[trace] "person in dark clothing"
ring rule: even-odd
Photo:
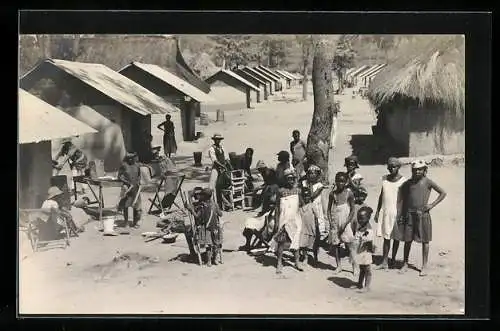
[[[254,187],[253,183],[254,179],[251,173],[251,167],[254,150],[251,148],[247,148],[244,154],[239,156],[239,169],[243,170],[246,177],[246,179],[245,183],[248,190],[252,190],[255,188]]]
[[[163,139],[163,144],[165,156],[169,158],[171,157],[171,154],[176,154],[177,150],[177,146],[175,136],[175,129],[174,124],[171,120],[171,115],[165,115],[165,121],[160,124],[156,127],[164,132]]]
[[[141,177],[140,168],[136,161],[136,153],[127,153],[124,159],[124,161],[118,172],[118,178],[123,183],[118,206],[118,210],[123,212],[125,223],[125,228],[127,228],[129,223],[128,214],[128,208],[133,207],[133,219],[132,226],[135,228],[139,228],[139,223],[141,219],[141,212],[142,214],[141,205],[142,205],[140,191],[140,179]]]
[[[280,187],[283,187],[287,185],[287,181],[284,174],[286,170],[292,168],[291,164],[290,163],[290,155],[291,154],[286,151],[281,151],[277,154],[278,156],[278,163],[276,167],[276,171],[277,183]]]

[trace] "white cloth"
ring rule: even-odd
[[[209,183],[209,187],[212,191],[213,192],[212,196],[213,196],[215,202],[217,203],[216,185],[217,183],[218,173],[216,169],[214,168],[213,167],[210,174]]]
[[[322,201],[322,196],[320,195],[312,201],[312,205],[318,220],[319,231],[321,235],[321,237],[327,236],[328,234],[327,222],[325,217],[324,214],[324,209]],[[318,190],[325,186],[320,182],[318,182],[312,185],[312,192],[310,193],[314,194]],[[303,186],[307,186],[309,185],[307,180],[304,180],[302,183]]]
[[[391,239],[391,233],[392,233],[397,214],[397,202],[399,189],[402,184],[406,181],[406,178],[402,176],[398,181],[394,182],[388,181],[384,175],[382,182],[382,187],[381,191],[382,199],[382,203],[378,221],[376,231],[376,235],[385,239]]]
[[[42,204],[41,209],[51,209],[53,208],[58,209],[59,207],[58,203],[54,200],[52,200],[48,199],[50,200],[45,200]]]
[[[358,230],[354,236],[354,240],[355,242],[351,244],[351,248],[355,249],[354,262],[358,265],[370,265],[372,262],[372,253],[370,252],[368,244],[373,241],[373,232],[370,228],[365,231],[368,232],[365,236],[364,232],[359,231]]]
[[[208,155],[212,163],[212,164],[217,160],[218,160],[216,155],[215,146],[213,145],[209,148],[208,153]],[[225,151],[221,145],[220,148],[221,149],[224,156],[224,160],[228,159],[226,154]]]
[[[327,235],[327,231],[328,231],[326,223],[326,219],[324,215],[324,210],[322,201],[322,197],[323,196],[319,195],[312,201],[313,205],[317,218],[319,227],[319,231],[322,236]],[[321,182],[317,182],[319,183],[315,183],[312,187],[313,189],[313,193],[318,192],[316,191],[320,189],[324,186]]]
[[[54,208],[55,209],[59,209],[59,205],[56,200],[47,199],[49,200],[45,200],[42,204],[41,209],[50,209]],[[64,222],[59,216],[57,219],[57,223],[63,226]],[[49,219],[44,219],[42,220],[46,222]]]
[[[300,242],[300,236],[302,228],[302,222],[301,217],[299,211],[299,196],[296,194],[280,198],[280,209],[279,224],[278,229],[284,227],[291,240],[290,249],[294,250],[299,248]]]
[[[256,230],[260,230],[264,227],[266,218],[269,214],[271,212],[269,211],[262,215],[263,216],[257,217],[247,218],[245,222],[245,228],[247,229]]]

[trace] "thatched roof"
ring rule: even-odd
[[[417,102],[421,105],[428,103],[435,103],[443,105],[448,109],[463,112],[465,108],[465,37],[458,35],[453,36],[421,36],[401,50],[401,55],[393,62],[388,64],[371,82],[368,93],[369,100],[378,108],[385,104],[392,102],[397,98],[409,99]]]

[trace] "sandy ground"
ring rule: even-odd
[[[124,314],[131,313],[154,314],[464,314],[464,167],[441,167],[430,169],[429,175],[448,192],[448,197],[432,211],[434,240],[431,244],[429,276],[420,278],[416,269],[400,275],[397,270],[374,271],[371,293],[359,294],[349,288],[354,282],[348,260],[344,261],[344,271],[338,275],[333,274],[334,258],[321,251],[320,256],[321,265],[317,268],[307,267],[305,273],[298,272],[290,265],[286,266],[282,275],[275,275],[275,257],[271,254],[260,256],[251,256],[237,250],[244,240],[241,234],[244,222],[253,213],[241,211],[225,213],[224,264],[213,268],[200,267],[187,259],[188,247],[182,234],[174,244],[164,244],[159,241],[145,242],[139,234],[144,231],[154,231],[157,217],[145,215],[141,230],[134,230],[130,236],[102,237],[98,222],[93,222],[80,210],[74,209],[75,219],[81,224],[87,223],[85,232],[78,238],[73,238],[68,249],[53,249],[33,254],[24,241],[20,248],[19,297],[20,313],[101,314]],[[275,101],[259,104],[253,109],[225,111],[225,122],[215,122],[207,126],[198,126],[206,137],[195,143],[179,142],[179,154],[174,160],[189,175],[184,190],[208,181],[208,172],[193,167],[192,151],[203,151],[206,164],[206,151],[210,143],[209,137],[215,132],[223,133],[226,151],[241,153],[250,145],[255,149],[254,165],[259,158],[272,165],[276,164],[276,152],[287,149],[292,129],[299,129],[305,136],[308,132],[313,107],[312,100],[298,103],[301,93],[300,87],[286,92],[287,103],[280,94]],[[365,100],[351,99],[349,89],[345,96],[338,96],[342,106],[335,154],[335,167],[340,170],[343,164],[343,158],[352,152],[351,139],[358,135],[369,135],[375,118]],[[380,178],[386,172],[385,165],[361,163],[360,171],[363,175],[369,192],[367,203],[375,209],[380,186]],[[415,244],[409,261],[419,268],[421,261],[420,245]],[[116,189],[106,189],[105,195],[110,204],[116,199]],[[152,123],[155,143],[161,144],[160,132],[156,132],[156,120]],[[122,254],[128,254],[132,260],[113,262],[113,258]],[[143,193],[143,209],[150,207],[147,199],[152,193]],[[381,250],[381,240],[375,242],[378,256]],[[401,173],[409,177],[410,169],[404,166]],[[402,246],[397,258],[402,260]],[[210,118],[215,119],[215,113],[209,113]]]

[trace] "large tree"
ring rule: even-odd
[[[332,135],[334,127],[334,117],[336,117],[338,108],[334,100],[333,80],[331,66],[333,60],[335,47],[338,37],[334,36],[320,36],[315,37],[314,44],[314,51],[312,75],[314,102],[314,110],[307,142],[307,150],[306,155],[309,164],[314,164],[322,169],[324,176],[323,180],[327,183],[333,182],[334,177],[332,143]]]

